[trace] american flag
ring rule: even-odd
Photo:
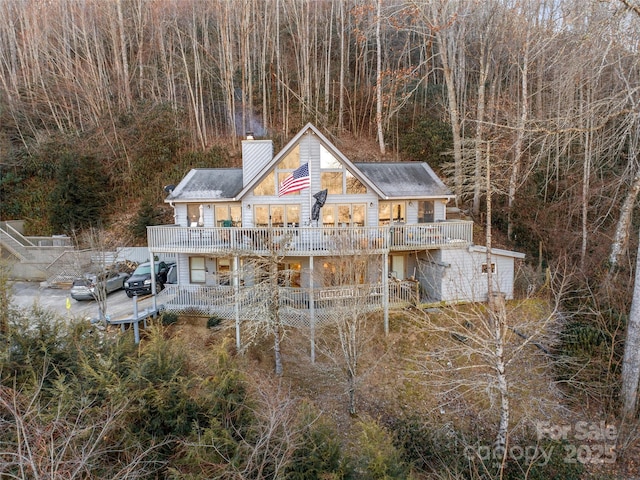
[[[279,187],[279,196],[281,196],[304,189],[310,185],[310,180],[308,164],[307,162],[292,172],[292,174],[286,177]]]

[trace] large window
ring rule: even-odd
[[[348,171],[344,167],[326,148],[321,145],[320,150],[321,184],[321,189],[327,189],[329,194],[357,194],[366,193],[366,187]]]
[[[204,224],[204,220],[202,217],[202,213],[203,209],[201,204],[187,204],[187,213],[188,225],[192,227],[203,226]]]
[[[430,223],[434,222],[434,201],[418,201],[418,220],[417,218],[418,223]]]
[[[254,195],[259,196],[273,196],[277,195],[278,189],[278,185],[297,168],[300,167],[300,152],[299,145],[296,145],[278,164],[274,170],[261,182],[254,188]],[[299,192],[293,192],[287,195],[298,195],[301,193]]]
[[[241,207],[238,205],[229,205],[223,204],[221,205],[215,205],[215,217],[216,225],[220,227],[228,227],[232,226],[237,227],[242,227],[241,216]]]
[[[217,260],[216,271],[217,281],[219,285],[231,285],[231,260],[228,258],[218,258]]]
[[[300,207],[297,203],[290,205],[256,205],[254,208],[254,225],[257,227],[285,227],[283,226],[294,227],[300,225]]]
[[[349,226],[365,226],[365,204],[326,204],[322,209],[322,225],[326,227]]]
[[[400,224],[405,223],[406,210],[406,206],[404,202],[388,202],[388,203],[379,203],[379,225]]]
[[[322,266],[323,282],[323,286],[346,286],[351,285],[364,284],[367,277],[368,265],[366,261],[362,260],[354,260],[352,261],[338,262],[334,263],[329,261],[324,262]]]
[[[190,277],[190,283],[206,283],[206,266],[204,257],[190,257],[189,261]]]

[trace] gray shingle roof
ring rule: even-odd
[[[454,196],[451,192],[426,163],[420,162],[386,162],[384,163],[355,163],[356,167],[389,198],[413,197],[417,198],[421,197]]]
[[[195,169],[191,170],[172,192],[167,197],[165,201],[213,201],[217,199],[233,199],[242,190],[243,182],[243,174],[242,169],[236,168],[211,168],[207,169]]]

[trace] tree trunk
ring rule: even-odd
[[[633,296],[628,321],[621,377],[621,395],[623,404],[622,409],[623,416],[627,418],[633,418],[637,407],[638,386],[640,377],[640,243],[637,254]]]
[[[633,208],[640,192],[640,171],[636,175],[621,208],[619,217],[610,251],[609,262],[609,275],[613,274],[617,268],[621,257],[627,247],[629,238],[629,234],[632,218]]]
[[[456,206],[460,207],[462,200],[463,175],[462,162],[462,140],[460,120],[460,113],[458,105],[458,100],[456,92],[456,86],[448,52],[449,45],[446,39],[446,32],[438,31],[436,35],[439,47],[440,59],[442,63],[447,92],[447,98],[449,109],[449,115],[451,124],[453,140],[454,168],[454,189]]]
[[[508,192],[507,233],[509,240],[513,240],[513,206],[518,185],[522,180],[520,176],[522,161],[522,155],[526,122],[527,124],[529,106],[528,101],[529,92],[528,91],[528,74],[529,52],[529,35],[528,33],[524,49],[523,64],[521,74],[521,86],[522,90],[521,95],[521,113],[517,125],[517,134],[514,149],[514,157],[510,179]]]
[[[275,374],[279,376],[283,375],[283,367],[282,363],[280,342],[281,338],[279,311],[279,298],[278,275],[278,266],[277,259],[271,259],[270,272],[270,278],[271,290],[273,294],[270,301],[271,306],[269,314],[271,318],[271,328],[273,336],[274,346]]]
[[[382,0],[377,0],[376,27],[376,70],[376,117],[377,135],[380,153],[383,155],[385,154],[385,146],[383,130],[382,110],[383,106],[382,93],[383,93],[382,76],[382,50],[380,30],[381,28],[381,8]]]

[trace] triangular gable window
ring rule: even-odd
[[[273,171],[269,173],[267,177],[254,188],[254,195],[259,196],[276,196],[278,191],[278,187],[284,180],[288,176],[296,169],[300,166],[300,150],[299,145],[296,145],[276,166]],[[299,195],[299,192],[293,192],[288,195]]]
[[[320,145],[321,186],[321,189],[327,189],[329,194],[362,194],[367,192],[366,187],[347,170],[344,167],[337,158],[330,153],[324,146]]]

